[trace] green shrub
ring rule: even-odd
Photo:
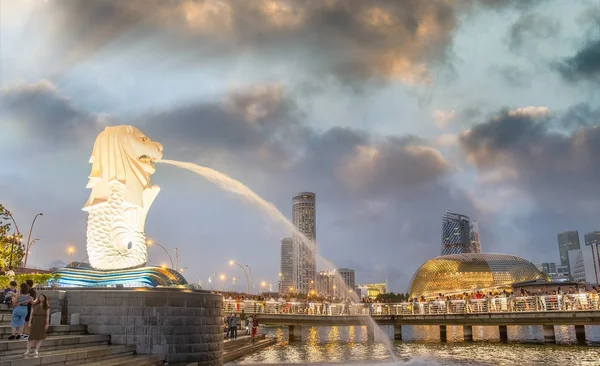
[[[17,283],[19,285],[29,279],[33,280],[34,286],[38,287],[42,287],[47,286],[48,282],[52,281],[57,279],[57,275],[52,274],[48,273],[49,274],[15,274],[14,279]],[[8,288],[10,280],[8,276],[0,276],[0,289]]]

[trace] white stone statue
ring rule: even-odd
[[[83,210],[88,212],[87,249],[90,264],[94,269],[107,270],[124,269],[146,265],[147,261],[147,247],[144,229],[146,217],[149,209],[160,190],[159,186],[151,186],[150,176],[156,171],[152,162],[162,158],[162,145],[149,139],[137,128],[127,125],[108,127],[97,136],[89,162],[92,166],[87,187],[92,189],[90,196]]]

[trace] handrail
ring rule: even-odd
[[[283,314],[337,316],[352,315],[391,316],[414,315],[471,314],[514,312],[542,312],[565,311],[600,311],[599,295],[595,293],[580,293],[576,294],[505,297],[500,297],[476,299],[436,300],[425,302],[379,303],[359,303],[343,302],[339,303],[267,300],[263,301],[249,300],[223,299],[223,309],[225,313],[238,313],[243,312],[247,314]]]

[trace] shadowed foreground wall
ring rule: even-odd
[[[66,289],[66,301],[68,317],[79,312],[81,324],[87,325],[90,333],[111,335],[111,344],[135,344],[139,354],[165,354],[168,362],[197,362],[201,365],[222,365],[223,350],[223,333],[222,296],[200,291],[173,289]]]

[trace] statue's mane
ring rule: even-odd
[[[144,189],[150,186],[150,174],[143,170],[137,160],[138,157],[130,154],[131,146],[126,145],[132,140],[124,138],[129,135],[134,135],[137,130],[134,126],[123,125],[121,126],[107,127],[96,138],[89,162],[92,166],[87,187],[93,189],[85,206],[84,210],[92,206],[106,202],[110,193],[109,183],[114,180],[122,184],[126,190],[124,198],[126,202],[143,208],[142,194]]]

